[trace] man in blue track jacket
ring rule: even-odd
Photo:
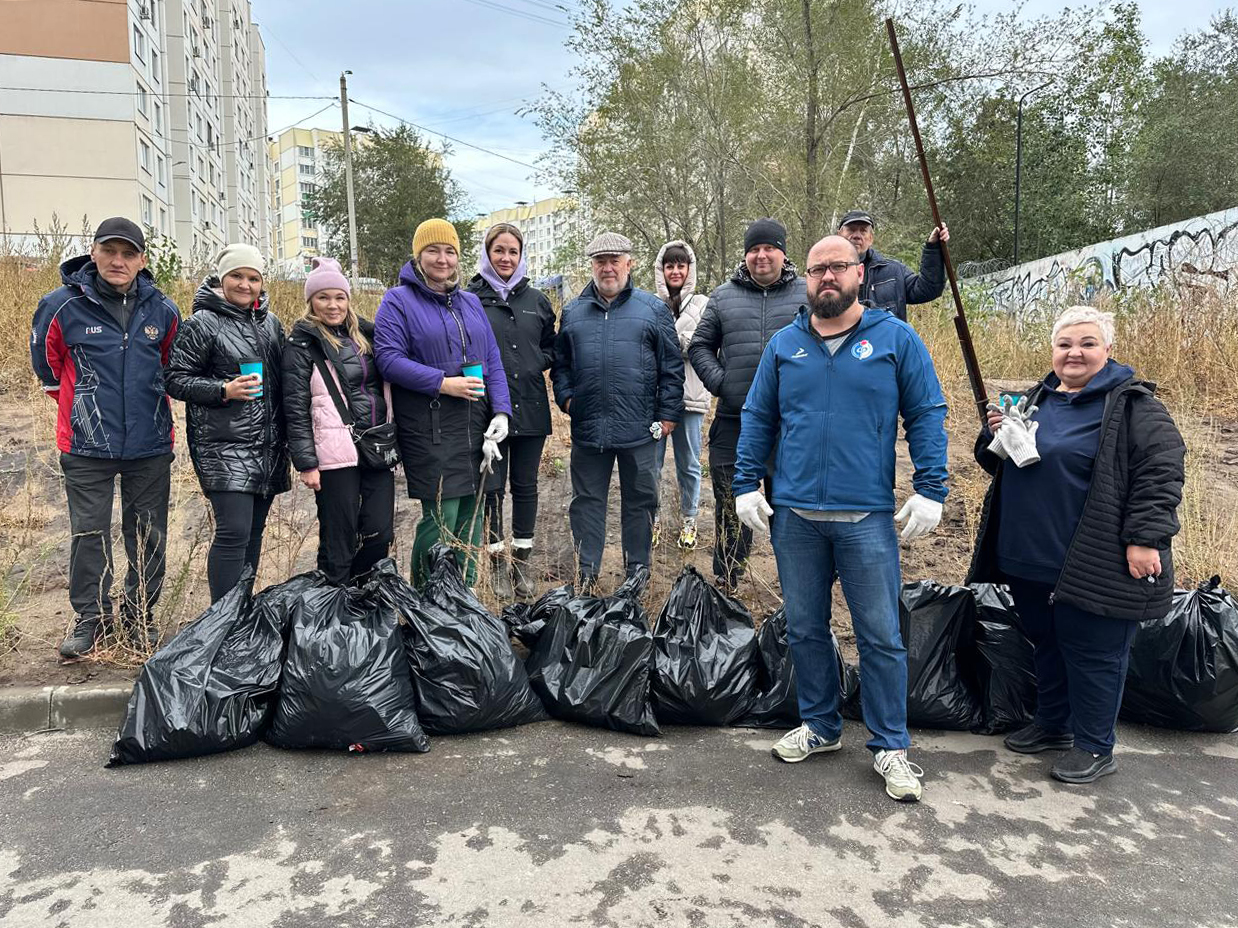
[[[947,490],[946,405],[929,353],[911,326],[882,309],[866,309],[857,299],[865,270],[853,245],[838,235],[818,241],[808,255],[807,304],[792,323],[775,334],[764,352],[742,412],[734,488],[738,517],[755,530],[770,531],[767,516],[773,515],[773,542],[783,593],[802,724],[773,746],[774,757],[792,763],[841,747],[840,682],[830,627],[832,581],[837,571],[849,607],[859,649],[863,712],[875,765],[891,798],[915,802],[921,797],[920,769],[906,759],[910,742],[906,724],[907,654],[899,629],[900,567],[894,520],[909,520],[901,535],[906,541],[931,531],[938,524]],[[901,414],[914,466],[914,494],[894,516],[895,443]],[[757,488],[776,438],[772,510]]]

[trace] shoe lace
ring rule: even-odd
[[[820,740],[812,730],[806,725],[803,725],[789,733],[787,737],[791,742],[794,747],[803,752],[807,752],[811,746],[810,741],[814,739]]]
[[[919,778],[924,777],[924,771],[917,765],[908,760],[904,751],[886,751],[878,761],[878,768],[884,778],[899,786],[912,787],[919,784]]]

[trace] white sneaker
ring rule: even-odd
[[[800,762],[815,753],[828,753],[841,749],[841,737],[829,743],[816,734],[806,724],[802,725],[783,736],[770,750],[773,757],[788,763]]]
[[[873,768],[884,777],[887,794],[895,800],[912,802],[921,800],[922,786],[919,778],[924,776],[924,771],[917,765],[908,761],[905,750],[888,750],[875,752]]]

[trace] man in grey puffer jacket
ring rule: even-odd
[[[689,361],[708,390],[720,398],[709,434],[709,465],[715,503],[715,541],[712,572],[720,585],[732,590],[737,586],[752,544],[752,532],[738,521],[732,489],[741,411],[763,352],[772,335],[790,323],[806,301],[806,283],[786,257],[786,228],[775,219],[758,219],[746,229],[744,259],[730,279],[712,292],[688,350]],[[769,474],[763,482],[767,498],[771,494]]]

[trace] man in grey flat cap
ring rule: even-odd
[[[672,315],[661,299],[631,285],[632,245],[626,236],[604,231],[585,248],[592,265],[592,282],[563,309],[551,368],[555,402],[571,417],[572,431],[570,523],[579,563],[580,592],[587,595],[595,590],[605,541],[607,503],[612,473],[618,463],[621,499],[621,529],[625,571],[629,576],[650,563],[657,498],[655,451],[657,438],[672,431],[682,418],[684,367]]]

